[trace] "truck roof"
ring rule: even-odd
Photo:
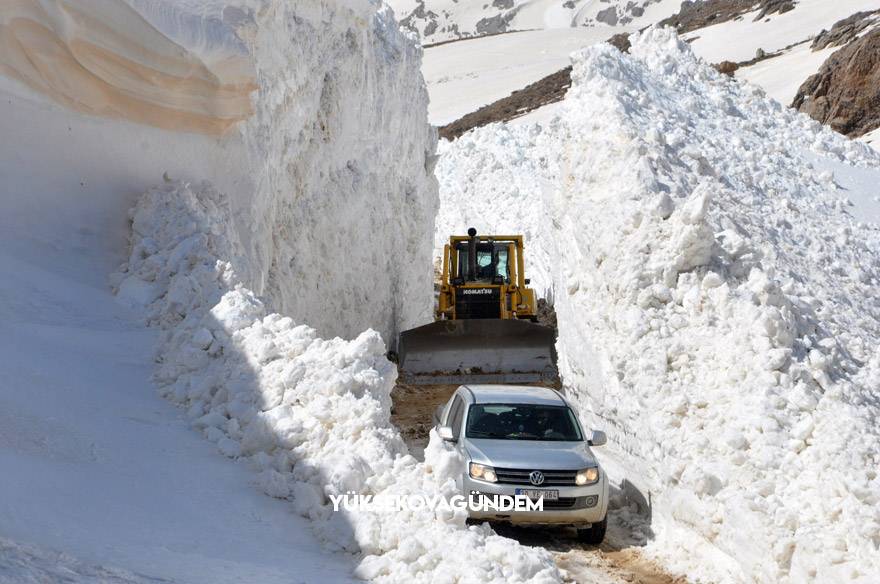
[[[468,389],[473,397],[475,403],[514,403],[556,405],[567,405],[559,393],[552,389],[546,387],[490,384],[467,384],[463,386]]]

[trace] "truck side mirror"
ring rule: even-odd
[[[530,278],[526,278],[524,279],[525,285],[529,285],[531,283],[531,279]]]
[[[596,430],[592,430],[590,438],[587,443],[591,446],[601,446],[606,444],[607,440],[606,434],[602,431]]]
[[[442,426],[438,428],[438,433],[439,437],[445,441],[454,441],[454,436],[452,428],[448,426]]]

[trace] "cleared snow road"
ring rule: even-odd
[[[288,504],[265,496],[249,484],[251,472],[219,455],[213,445],[187,426],[183,412],[160,398],[150,380],[155,333],[144,329],[116,304],[103,284],[103,266],[89,273],[90,263],[71,241],[60,247],[34,245],[33,254],[0,255],[0,413],[0,582],[83,582],[276,583],[349,581],[353,567],[344,556],[324,551],[314,539],[307,521],[294,514]]]

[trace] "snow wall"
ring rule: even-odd
[[[525,230],[536,286],[554,293],[559,322],[560,369],[568,392],[592,426],[605,429],[633,475],[625,477],[650,494],[654,538],[646,547],[671,568],[698,580],[764,582],[876,582],[880,577],[880,428],[880,227],[853,219],[858,210],[846,198],[857,195],[838,186],[848,172],[873,173],[873,190],[880,181],[880,158],[863,145],[846,139],[765,97],[762,91],[723,76],[701,61],[669,30],[650,29],[635,40],[630,56],[601,44],[574,55],[573,85],[560,116],[547,125],[492,125],[441,146],[439,234],[461,230],[462,221],[483,231]]]
[[[238,274],[248,287],[284,313],[314,326],[322,335],[353,337],[371,326],[389,340],[399,330],[431,319],[430,233],[437,204],[432,165],[436,138],[425,117],[426,92],[420,72],[421,50],[399,31],[387,6],[369,2],[313,0],[292,3],[273,0],[229,2],[15,0],[0,7],[0,87],[3,96],[0,155],[3,211],[0,226],[15,247],[36,239],[47,245],[79,246],[109,267],[123,258],[128,230],[126,214],[136,197],[165,176],[190,182],[208,180],[229,196],[229,214],[242,245]],[[160,288],[129,283],[126,290],[149,302]]]

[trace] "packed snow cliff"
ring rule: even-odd
[[[431,317],[431,247],[424,234],[430,232],[438,200],[432,170],[436,137],[426,121],[427,96],[420,72],[421,50],[399,30],[388,8],[380,4],[339,0],[288,3],[280,0],[205,1],[113,0],[109,1],[19,0],[0,6],[0,84],[4,114],[0,119],[0,164],[5,184],[1,227],[26,239],[40,233],[59,242],[74,241],[105,249],[119,261],[125,247],[126,215],[136,196],[166,177],[191,181],[207,180],[230,196],[229,217],[240,233],[242,259],[237,272],[250,289],[271,301],[273,307],[316,328],[323,335],[355,336],[370,326],[387,338]],[[159,288],[131,283],[125,291],[150,302]]]
[[[560,368],[567,390],[594,426],[607,429],[611,440],[645,476],[626,477],[651,493],[655,540],[647,547],[668,565],[697,579],[770,582],[876,582],[880,576],[880,352],[880,226],[860,218],[879,217],[874,189],[880,182],[880,158],[874,153],[765,97],[762,91],[728,79],[697,58],[669,29],[651,29],[634,38],[630,56],[602,44],[574,55],[573,84],[559,116],[547,125],[488,125],[442,147],[438,169],[442,202],[437,233],[455,232],[470,224],[483,232],[504,231],[518,225],[525,234],[533,283],[554,297],[559,323]],[[708,546],[720,561],[710,562],[696,550]],[[842,187],[865,175],[862,191]]]
[[[250,94],[256,87],[255,71],[243,45],[221,26],[206,27],[204,33],[227,34],[225,50],[212,57],[205,51],[192,50],[171,39],[148,20],[151,9],[159,9],[162,5],[143,2],[146,15],[123,1],[91,2],[8,0],[0,13],[0,68],[8,76],[68,107],[87,113],[124,118],[168,129],[220,134],[252,113]]]

